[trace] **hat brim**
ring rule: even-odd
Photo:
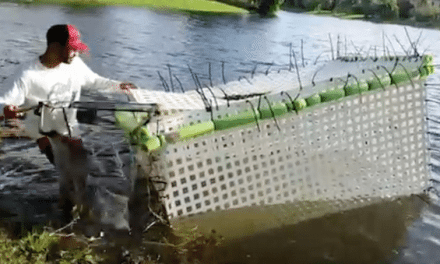
[[[89,47],[85,44],[80,41],[77,41],[69,43],[70,50],[71,49],[77,51],[82,51],[84,52],[89,50]]]

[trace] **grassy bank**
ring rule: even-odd
[[[123,6],[146,7],[163,10],[178,11],[202,12],[221,13],[247,13],[247,10],[213,1],[209,0],[33,0],[32,3],[39,4],[54,4],[69,5],[79,7],[102,6],[112,5],[113,6]]]
[[[92,248],[93,241],[85,239],[81,240],[73,235],[50,233],[46,231],[41,232],[35,231],[17,239],[11,239],[3,229],[0,229],[0,263],[7,264],[28,264],[59,263],[63,264],[72,263],[99,263],[104,259],[94,252]]]
[[[5,264],[41,264],[48,263],[71,264],[98,264],[129,263],[146,264],[169,263],[212,263],[212,259],[215,253],[222,244],[222,238],[214,233],[203,235],[198,233],[193,230],[188,230],[184,232],[178,232],[180,237],[174,236],[171,243],[164,239],[160,242],[154,242],[146,240],[128,243],[124,245],[115,245],[115,242],[104,242],[105,238],[86,237],[80,234],[59,232],[52,232],[40,230],[35,230],[18,237],[12,238],[10,234],[4,229],[0,228],[0,263]],[[130,247],[138,247],[135,249],[126,250]]]

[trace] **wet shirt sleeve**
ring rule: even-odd
[[[27,88],[28,86],[25,81],[25,79],[22,72],[18,72],[15,76],[6,81],[6,85],[5,85],[7,92],[0,97],[0,115],[3,115],[3,110],[6,105],[11,105],[23,107],[26,101]]]
[[[91,70],[82,60],[78,58],[76,62],[78,70],[82,73],[83,79],[82,87],[85,89],[92,90],[96,90],[104,92],[116,92],[121,82],[109,79],[101,76]]]

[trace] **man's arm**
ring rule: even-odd
[[[4,106],[1,104],[0,103],[0,107],[2,111],[2,112],[0,115],[0,121],[7,119],[19,118],[23,116],[23,113],[20,112],[17,106],[12,105],[8,105]]]
[[[133,84],[128,82],[122,82],[103,77],[94,72],[79,58],[77,62],[82,71],[85,83],[83,84],[89,89],[104,91],[111,92],[122,92],[129,93],[131,89],[135,89],[137,87]]]
[[[22,78],[20,77],[11,81],[14,81],[9,86],[13,87],[2,97],[0,97],[0,121],[6,119],[15,118],[23,116],[23,114],[18,112],[19,106],[23,105],[25,101],[26,91],[27,91],[26,86]]]

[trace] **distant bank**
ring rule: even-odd
[[[247,13],[249,10],[211,0],[23,0],[22,2],[37,4],[56,4],[69,5],[78,7],[101,6],[111,5],[120,6],[150,7],[156,9],[176,11],[180,10],[184,11],[197,12],[228,13]]]
[[[145,6],[157,9],[176,11],[202,12],[209,13],[244,13],[255,12],[265,16],[274,16],[279,9],[290,11],[299,12],[306,12],[311,14],[335,16],[350,19],[365,19],[376,22],[404,24],[422,27],[435,28],[440,28],[440,0],[433,0],[429,1],[425,0],[8,0],[15,2],[21,2],[39,4],[64,4],[81,7],[110,5],[133,6]]]
[[[172,10],[179,10],[197,12],[228,13],[239,13],[256,12],[262,15],[272,15],[276,13],[284,2],[284,0],[23,0],[21,2],[41,4],[64,4],[76,6],[91,6],[114,5],[139,6],[146,6],[159,9]]]
[[[346,18],[358,18],[365,19],[377,22],[403,24],[421,27],[440,28],[440,0],[434,0],[430,1],[424,0],[286,0],[281,9],[300,12],[306,12],[314,14],[331,15]]]

